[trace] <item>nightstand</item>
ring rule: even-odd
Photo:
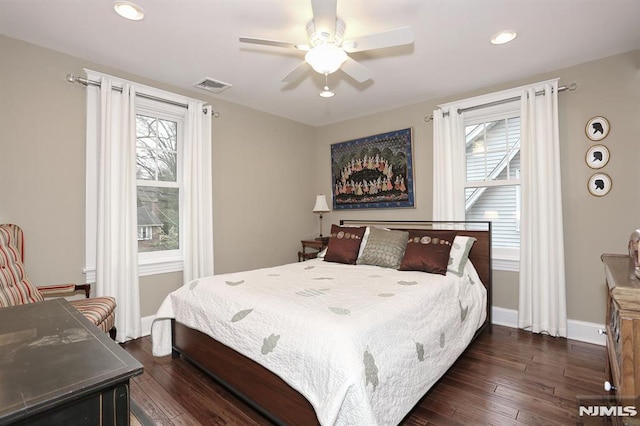
[[[298,251],[298,261],[304,261],[310,259],[316,258],[318,253],[326,247],[327,247],[329,238],[327,236],[322,238],[318,238],[311,240],[301,240],[302,247],[302,251]],[[310,249],[316,250],[309,253],[305,250]]]

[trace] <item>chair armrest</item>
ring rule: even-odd
[[[62,284],[43,286],[37,287],[43,297],[55,297],[67,295],[74,293],[81,290],[84,290],[86,298],[89,298],[91,285],[89,284],[72,284]]]

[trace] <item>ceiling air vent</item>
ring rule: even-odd
[[[194,85],[195,87],[216,93],[219,93],[232,86],[232,85],[224,82],[207,77]]]

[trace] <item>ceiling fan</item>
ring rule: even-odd
[[[297,80],[311,67],[317,72],[326,76],[340,69],[356,81],[362,83],[372,78],[372,71],[351,58],[347,54],[389,47],[405,45],[413,43],[413,32],[411,27],[407,26],[386,31],[343,40],[345,25],[344,21],[337,17],[337,0],[311,0],[313,15],[313,19],[307,23],[306,28],[309,44],[298,44],[287,42],[267,39],[248,37],[240,37],[239,42],[286,48],[291,48],[307,52],[304,61],[286,75],[281,81],[288,83]]]

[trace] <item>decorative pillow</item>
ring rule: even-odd
[[[409,271],[420,271],[437,274],[446,275],[452,245],[456,236],[456,231],[446,232],[438,232],[414,230],[409,232],[409,237],[407,247],[399,269]]]
[[[450,257],[447,270],[458,276],[462,276],[467,262],[469,253],[476,239],[473,237],[456,235],[450,253]]]
[[[371,227],[367,226],[363,237],[362,242],[360,246],[358,255],[358,259],[360,259],[362,255],[367,242],[369,237]]]
[[[320,251],[318,252],[316,258],[319,259],[324,259],[325,256],[327,251],[327,247],[325,247]]]
[[[363,264],[398,269],[402,260],[407,244],[408,236],[408,232],[402,231],[385,230],[380,228],[371,227],[367,241],[361,257],[357,259],[357,264]]]
[[[324,257],[324,261],[351,264],[355,264],[357,259],[360,246],[365,231],[365,227],[341,227],[334,224],[331,228],[331,232],[326,254]]]

